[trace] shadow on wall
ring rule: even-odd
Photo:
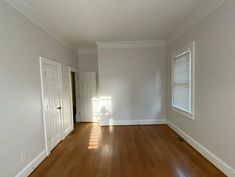
[[[106,122],[110,122],[112,119],[112,97],[110,96],[102,96],[98,98],[97,97],[93,98],[92,99],[92,108],[93,120],[95,121]]]

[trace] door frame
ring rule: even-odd
[[[40,72],[41,90],[41,95],[42,113],[43,121],[44,133],[45,147],[47,156],[49,156],[50,152],[48,141],[47,123],[45,112],[46,112],[45,107],[44,91],[43,72],[43,64],[50,64],[58,67],[59,69],[59,76],[58,74],[59,80],[59,90],[60,104],[62,108],[60,114],[60,118],[61,126],[60,130],[61,140],[64,139],[63,126],[64,122],[63,111],[64,107],[63,109],[62,91],[62,77],[61,64],[52,60],[46,58],[40,57],[39,58],[40,68]]]
[[[70,115],[72,124],[72,128],[71,132],[74,128],[73,115],[73,103],[72,90],[72,86],[71,82],[72,80],[71,76],[71,72],[73,72],[77,74],[78,74],[78,70],[70,66],[68,67],[69,83],[69,89],[70,105]],[[77,105],[76,105],[78,109],[78,104],[77,93],[77,91],[76,93],[77,89],[75,89],[76,95],[76,103]],[[77,85],[76,81],[77,79],[76,77],[75,79],[75,88]]]

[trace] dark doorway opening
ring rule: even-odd
[[[75,126],[76,120],[77,109],[76,96],[76,85],[75,81],[76,77],[75,79],[76,75],[75,72],[71,72],[71,79],[72,93],[72,100],[73,114],[73,121]]]

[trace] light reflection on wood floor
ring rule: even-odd
[[[127,126],[101,127],[97,124],[88,124],[82,123],[76,125],[76,131],[72,134],[55,148],[49,157],[32,173],[30,177],[224,177],[223,173],[222,173],[191,147],[187,143],[177,140],[178,135],[165,125],[149,126]]]

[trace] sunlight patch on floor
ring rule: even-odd
[[[100,131],[99,127],[98,126],[94,126],[91,132],[90,138],[89,140],[88,149],[98,149],[99,145]]]

